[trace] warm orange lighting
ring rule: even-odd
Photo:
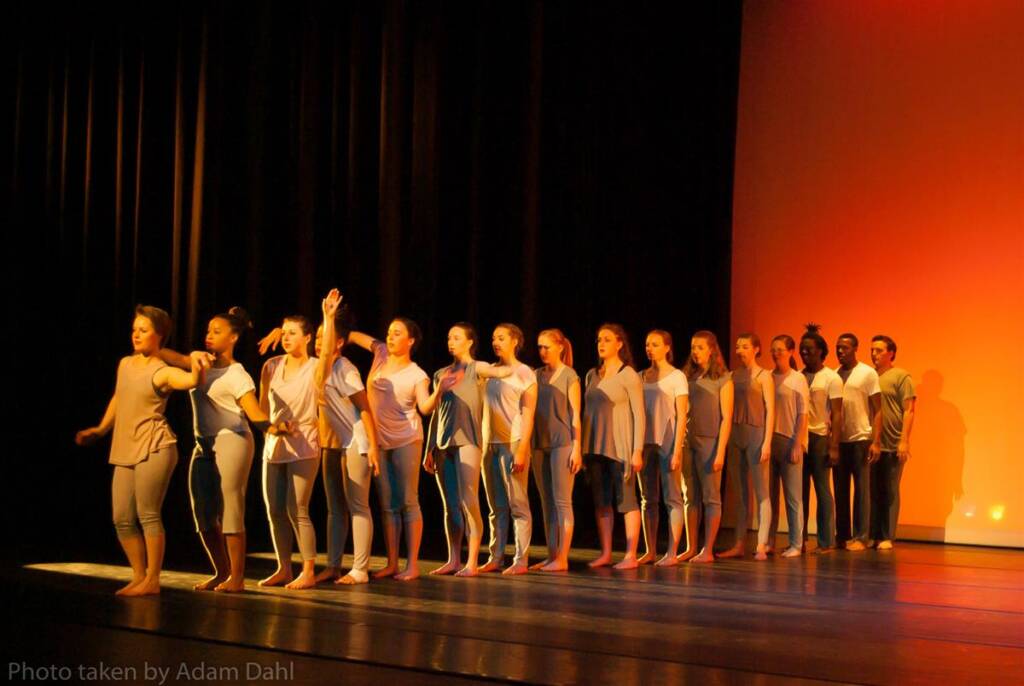
[[[1001,504],[995,505],[990,508],[989,513],[990,518],[995,521],[1000,521],[1003,519],[1005,512],[1005,506]]]

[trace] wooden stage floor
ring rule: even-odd
[[[161,597],[118,599],[111,592],[129,577],[126,567],[87,563],[55,563],[6,568],[8,680],[21,681],[11,669],[122,667],[119,680],[110,672],[82,672],[83,676],[108,676],[108,683],[162,683],[424,684],[494,682],[613,684],[739,683],[990,684],[1024,683],[1024,551],[902,543],[892,552],[837,553],[761,563],[745,560],[623,572],[585,569],[592,552],[578,551],[571,573],[465,579],[426,576],[413,583],[382,581],[359,587],[328,586],[302,592],[256,589],[237,595],[191,592],[201,574],[167,571]],[[251,560],[250,580],[270,567],[264,555]]]

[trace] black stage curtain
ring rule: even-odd
[[[341,287],[361,329],[380,335],[395,313],[416,318],[426,335],[417,360],[429,372],[446,363],[445,331],[458,319],[477,324],[486,360],[491,327],[502,320],[520,323],[531,342],[539,328],[560,326],[575,343],[578,372],[593,366],[595,326],[606,320],[624,323],[640,361],[645,330],[657,326],[675,333],[681,358],[698,327],[728,335],[732,183],[741,4],[388,1],[380,3],[232,3],[17,4],[4,78],[9,125],[2,146],[11,232],[32,247],[8,256],[16,279],[15,312],[57,348],[44,371],[25,365],[17,373],[27,387],[47,385],[48,408],[23,420],[53,441],[45,461],[33,460],[27,479],[50,479],[57,516],[85,508],[98,522],[106,505],[101,450],[76,452],[68,446],[75,429],[96,422],[112,387],[116,359],[127,352],[132,307],[140,301],[166,307],[177,321],[176,348],[200,347],[208,317],[237,303],[250,310],[261,332],[292,311],[316,315],[318,299],[331,285]],[[185,460],[188,446],[188,414],[180,398],[172,406]],[[243,357],[255,377],[258,367],[251,340]],[[38,441],[24,441],[25,459]],[[530,344],[523,359],[537,362]]]

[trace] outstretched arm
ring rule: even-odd
[[[372,352],[374,344],[379,341],[373,337],[360,331],[350,331],[348,336],[347,341],[356,345],[368,351]]]
[[[155,372],[152,384],[162,393],[177,390],[189,390],[201,384],[206,371],[210,366],[213,358],[211,354],[201,351],[193,351],[190,355],[190,370],[187,372],[175,367],[165,366]]]
[[[493,378],[505,378],[511,376],[513,372],[513,367],[506,365],[496,365],[484,362],[476,361],[475,366],[477,376],[484,379]]]
[[[187,371],[191,371],[191,360],[190,356],[167,348],[162,348],[157,352],[156,356],[167,364]]]

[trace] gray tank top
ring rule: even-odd
[[[536,371],[537,379],[537,401],[533,437],[533,446],[538,449],[548,449],[572,445],[573,436],[573,412],[569,398],[569,390],[573,384],[580,382],[577,373],[569,366],[563,365],[553,377],[546,366],[539,367]]]
[[[159,394],[153,384],[153,378],[156,372],[167,365],[161,361],[142,365],[134,364],[134,357],[126,357],[121,360],[118,368],[115,394],[116,408],[109,463],[124,466],[132,466],[144,461],[151,454],[176,443],[176,438],[164,415],[168,396]]]
[[[476,362],[472,361],[465,367],[463,377],[459,383],[441,396],[431,419],[427,445],[443,449],[453,446],[474,445],[480,447],[482,442],[481,424],[482,418],[482,390],[476,370]],[[434,389],[438,386],[441,379],[455,365],[450,365],[435,372],[433,379]]]
[[[766,410],[761,381],[767,372],[760,368],[752,378],[749,369],[742,368],[734,371],[731,376],[734,386],[734,405],[733,424],[743,424],[755,427],[763,427],[766,419]]]
[[[726,372],[717,379],[711,379],[705,376],[697,378],[689,379],[689,391],[690,401],[688,423],[688,435],[707,437],[718,437],[722,418],[720,399],[721,388],[730,381],[730,373]]]

